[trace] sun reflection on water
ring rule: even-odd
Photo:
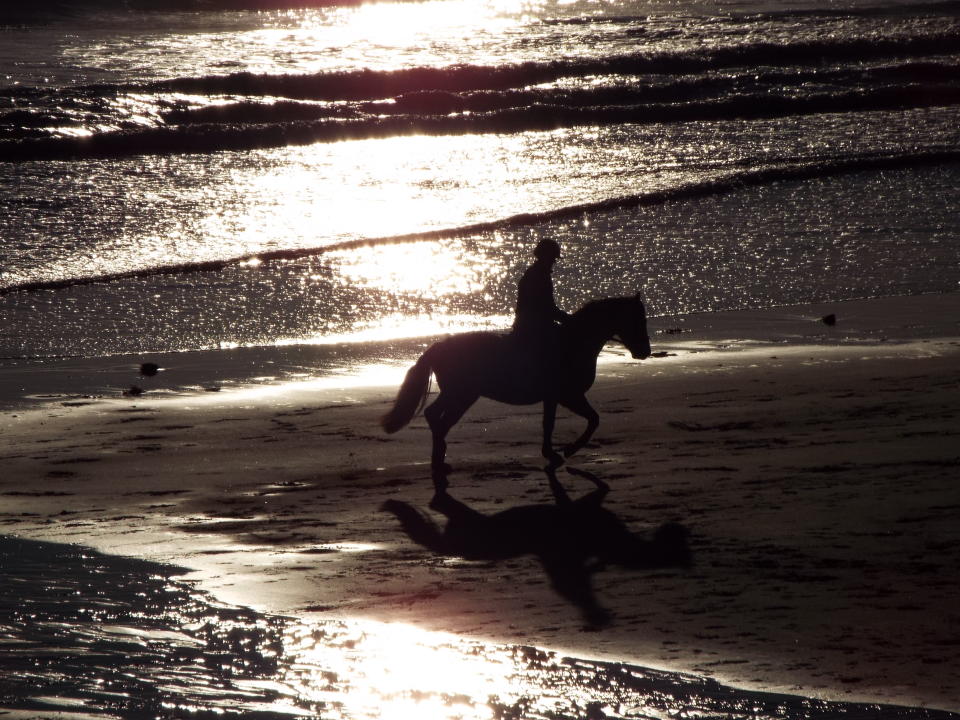
[[[852,717],[892,718],[915,717],[921,709],[827,703],[807,697],[737,690],[706,678],[617,663],[574,658],[534,646],[492,643],[406,625],[358,618],[330,619],[322,609],[304,618],[264,614],[247,608],[224,604],[190,584],[173,579],[184,570],[147,561],[103,555],[89,548],[0,536],[0,562],[14,589],[0,595],[0,617],[11,618],[3,627],[6,647],[3,708],[15,717],[39,716],[169,718],[253,717],[269,720],[297,717],[330,720],[473,720],[553,718],[562,720],[734,717],[758,720]]]
[[[391,70],[412,62],[418,65],[449,64],[449,50],[458,40],[476,47],[478,53],[484,50],[483,38],[508,32],[523,23],[523,4],[494,0],[428,0],[415,3],[365,3],[352,7],[325,8],[304,14],[299,28],[293,31],[298,35],[298,45],[311,45],[316,48],[336,48],[336,53],[320,51],[314,53],[313,62],[327,64],[344,61],[343,56],[367,58],[365,66]],[[270,31],[285,39],[291,32],[290,27]],[[265,46],[270,44],[270,38],[263,38]]]
[[[484,720],[495,716],[494,705],[502,703],[514,704],[524,691],[523,682],[518,673],[517,659],[509,646],[484,645],[447,634],[422,630],[405,624],[356,620],[347,625],[296,625],[289,628],[283,642],[290,661],[283,681],[308,702],[336,701],[342,718],[437,719],[456,718]]]
[[[582,199],[585,191],[574,184],[557,189],[558,162],[570,165],[583,159],[566,157],[559,148],[566,141],[564,130],[520,135],[432,137],[414,136],[317,144],[305,147],[237,153],[216,184],[202,182],[186,191],[181,204],[198,212],[197,218],[183,218],[189,237],[188,246],[169,248],[166,263],[243,256],[276,249],[328,247],[347,241],[393,237],[456,227],[500,219],[524,212],[547,196],[552,208]],[[596,184],[596,174],[585,168],[578,175],[583,183]],[[119,262],[137,265],[131,258],[124,257]],[[430,262],[447,262],[436,257]]]
[[[468,252],[463,246],[443,245],[432,242],[414,243],[365,248],[347,253],[337,253],[332,256],[342,283],[367,288],[375,288],[398,294],[414,293],[436,299],[446,295],[484,291],[490,275],[498,268],[497,263],[490,257]]]

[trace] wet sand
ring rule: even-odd
[[[538,452],[539,411],[479,402],[450,435],[450,496],[490,534],[471,560],[436,552],[413,540],[383,503],[393,500],[444,527],[450,507],[433,503],[428,468],[429,439],[422,417],[393,437],[382,434],[376,422],[392,400],[393,388],[271,388],[173,398],[119,397],[93,402],[71,399],[37,410],[0,415],[3,430],[0,533],[91,546],[106,552],[171,563],[194,570],[187,577],[226,602],[306,620],[374,619],[453,633],[466,638],[541,647],[572,655],[691,673],[737,686],[834,700],[878,702],[960,711],[960,587],[955,580],[960,553],[958,469],[960,465],[960,297],[956,294],[651,320],[655,359],[605,364],[589,397],[602,416],[594,442],[568,463],[611,487],[590,515],[559,512]],[[630,568],[610,562],[587,577],[581,571],[608,541],[583,530],[601,514],[601,522],[649,541],[664,522],[688,529],[692,565]],[[521,525],[536,517],[538,534],[561,539],[558,553],[515,545],[517,508]],[[589,477],[561,469],[556,477],[573,502],[596,490]],[[551,584],[573,572],[579,590],[562,597]],[[581,421],[562,415],[556,437],[573,438]],[[831,311],[838,317],[833,327],[817,320]]]

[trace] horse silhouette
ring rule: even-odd
[[[639,296],[610,298],[590,302],[571,316],[557,331],[554,341],[541,348],[524,348],[515,336],[493,332],[472,332],[455,335],[433,344],[408,371],[391,410],[381,420],[385,432],[392,433],[406,426],[425,403],[430,387],[431,374],[436,375],[440,393],[424,412],[432,434],[432,466],[436,485],[443,488],[449,467],[445,463],[447,433],[481,396],[505,403],[519,405],[543,403],[543,431],[542,454],[553,465],[562,464],[563,458],[553,449],[552,440],[557,405],[565,407],[587,420],[586,428],[576,440],[562,450],[567,458],[587,443],[599,424],[599,416],[584,396],[595,380],[597,358],[604,345],[613,338],[619,339],[637,360],[649,357],[650,347],[644,306]]]
[[[490,515],[481,513],[443,491],[438,491],[429,506],[448,518],[443,531],[426,515],[407,502],[387,500],[382,508],[397,517],[404,531],[411,540],[437,554],[475,560],[497,561],[532,553],[539,559],[555,591],[579,608],[586,622],[593,626],[606,625],[611,616],[596,600],[591,580],[592,574],[609,564],[635,569],[686,567],[691,563],[687,542],[688,530],[676,523],[663,524],[649,541],[631,532],[619,517],[601,505],[610,487],[590,473],[570,468],[568,472],[587,478],[596,485],[596,489],[572,501],[557,479],[554,468],[547,466],[546,471],[556,503],[519,506]]]

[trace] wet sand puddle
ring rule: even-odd
[[[0,713],[15,717],[106,718],[328,718],[332,719],[615,718],[949,718],[951,713],[887,706],[830,703],[800,697],[743,691],[703,678],[624,665],[576,659],[532,647],[483,643],[397,624],[334,621],[306,622],[223,605],[175,578],[182,568],[105,555],[86,548],[0,536]]]

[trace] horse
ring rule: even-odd
[[[651,353],[644,305],[639,295],[592,301],[570,316],[557,330],[555,341],[539,354],[524,348],[515,336],[493,331],[477,331],[453,335],[430,346],[407,372],[392,408],[380,420],[386,433],[394,433],[407,425],[426,403],[432,373],[436,377],[440,395],[423,411],[432,434],[431,462],[435,484],[440,485],[451,468],[445,462],[448,432],[481,396],[512,405],[543,404],[542,425],[543,432],[542,453],[550,465],[557,466],[587,444],[599,425],[599,415],[584,396],[595,380],[597,357],[606,343],[615,338],[625,345],[635,359],[646,359]],[[587,425],[581,435],[563,449],[563,457],[553,449],[552,437],[558,404],[586,419]]]

